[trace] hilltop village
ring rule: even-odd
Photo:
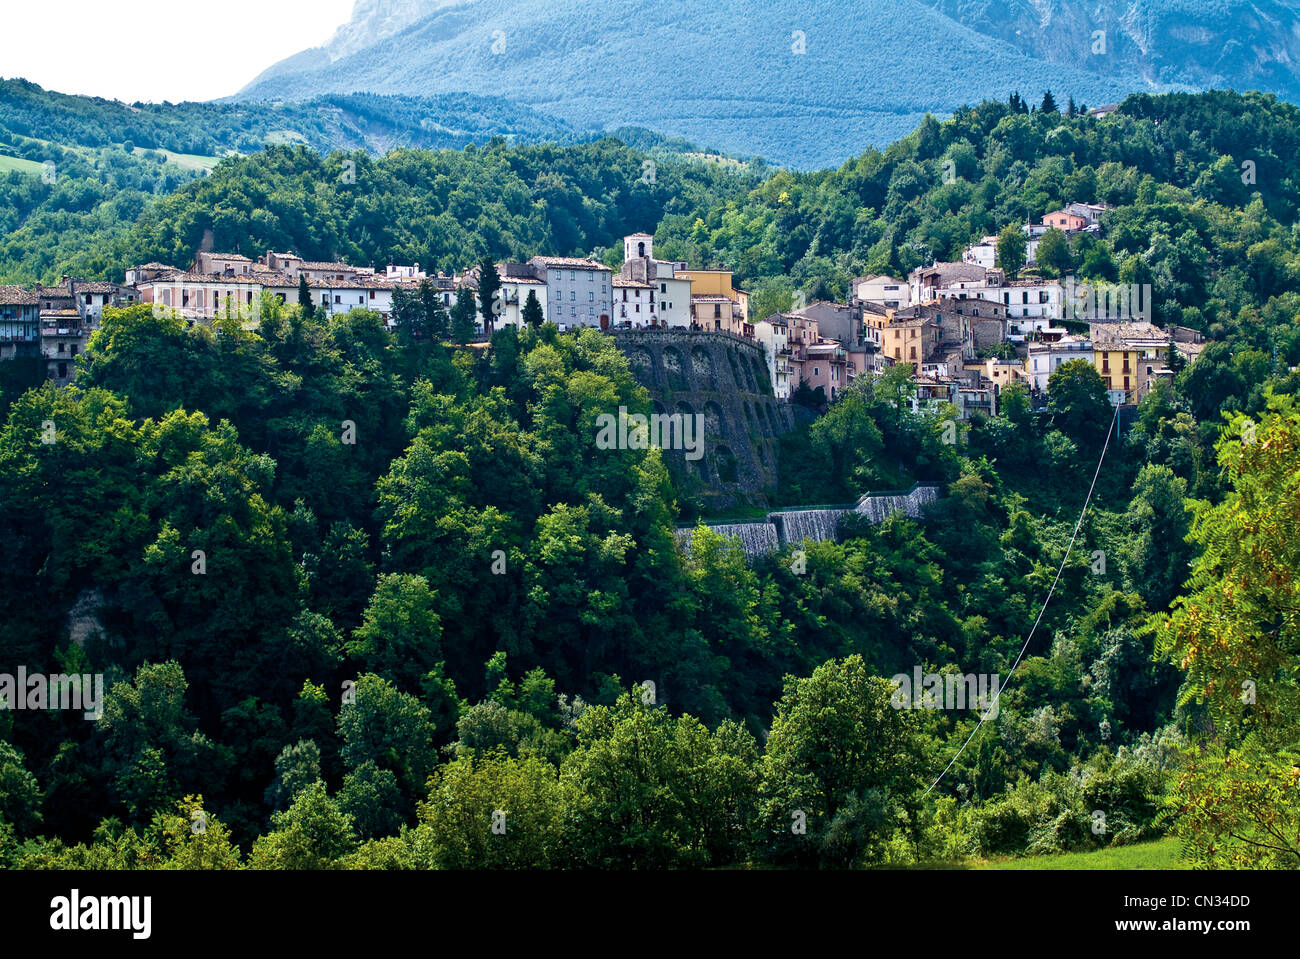
[[[624,237],[622,266],[617,271],[594,257],[535,256],[527,261],[495,263],[498,283],[489,308],[476,315],[476,337],[483,338],[502,326],[551,321],[563,331],[586,327],[604,330],[688,330],[727,334],[763,347],[773,394],[779,402],[830,403],[860,375],[878,375],[896,363],[912,365],[918,408],[950,403],[964,421],[974,414],[995,415],[1002,387],[1021,381],[1041,401],[1053,371],[1064,362],[1081,359],[1097,367],[1114,405],[1134,405],[1158,381],[1195,359],[1203,345],[1200,332],[1180,327],[1163,329],[1150,322],[1150,290],[1092,286],[1036,274],[1037,258],[1056,233],[1101,232],[1106,206],[1074,202],[1020,229],[1019,252],[999,254],[1000,238],[992,235],[967,248],[961,262],[937,262],[916,269],[907,278],[875,275],[853,279],[847,303],[816,301],[763,317],[752,315],[750,294],[734,284],[732,270],[693,268],[686,262],[658,259],[650,233]],[[454,275],[427,274],[416,264],[375,269],[269,251],[255,260],[237,253],[198,252],[187,270],[154,262],[127,269],[123,284],[65,278],[57,285],[0,286],[0,360],[24,355],[44,357],[47,377],[60,385],[72,382],[77,358],[99,325],[104,308],[150,303],[195,323],[233,314],[255,321],[262,297],[274,297],[283,303],[306,301],[325,315],[363,309],[376,312],[391,330],[396,325],[394,300],[431,291],[450,310],[462,289],[478,297],[483,266]],[[1003,260],[1019,260],[1010,271]]]

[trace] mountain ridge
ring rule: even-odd
[[[1034,102],[1049,88],[1059,101],[1105,105],[1134,92],[1188,91],[1212,87],[1257,88],[1294,101],[1300,97],[1300,0],[924,0],[718,1],[704,8],[684,0],[572,0],[561,9],[538,0],[358,0],[351,18],[324,47],[302,52],[264,70],[229,100],[290,99],[326,91],[429,95],[462,92],[508,99],[581,129],[607,130],[630,123],[730,152],[805,168],[835,165],[871,146],[884,146],[914,129],[925,113],[948,114],[957,107],[1019,91]]]
[[[780,163],[804,167],[831,165],[912,131],[926,112],[943,112],[987,98],[1003,99],[1015,88],[1037,97],[1046,88],[1092,103],[1117,101],[1129,92],[1157,87],[1093,74],[1073,66],[1045,67],[1004,41],[962,26],[919,0],[805,4],[789,0],[760,4],[745,0],[722,0],[704,9],[682,0],[575,0],[560,10],[538,0],[476,0],[448,3],[400,31],[321,67],[323,48],[313,61],[282,61],[261,74],[231,99],[295,98],[311,91],[366,91],[391,94],[467,92],[510,99],[579,127],[603,129],[633,123],[739,154],[759,154]],[[886,62],[905,65],[892,71],[879,69]],[[572,25],[597,25],[583,32]]]

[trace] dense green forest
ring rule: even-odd
[[[606,336],[505,329],[483,350],[393,335],[365,310],[326,319],[269,303],[255,330],[229,322],[191,328],[141,307],[107,313],[69,390],[40,386],[9,401],[0,435],[0,548],[14,602],[0,626],[0,648],[32,672],[104,672],[108,684],[99,722],[61,711],[0,712],[0,862],[19,867],[606,867],[912,864],[1097,847],[1176,832],[1197,865],[1300,865],[1300,818],[1295,809],[1297,484],[1297,254],[1294,108],[1265,97],[1208,94],[1187,99],[1133,98],[1104,121],[987,102],[831,172],[775,175],[666,157],[646,179],[643,154],[617,142],[357,156],[357,184],[339,184],[340,158],[287,147],[225,161],[209,176],[152,201],[93,247],[106,275],[135,260],[181,257],[211,228],[219,246],[450,265],[486,255],[609,251],[621,233],[654,224],[662,255],[730,264],[768,303],[814,287],[834,293],[856,272],[905,267],[1071,198],[1116,203],[1105,237],[1069,250],[1079,272],[1154,283],[1161,311],[1212,337],[1200,360],[1143,399],[1132,428],[1121,434],[1096,371],[1071,363],[1054,373],[1045,410],[1008,388],[998,417],[977,420],[946,445],[940,417],[913,414],[907,367],[855,387],[783,445],[781,495],[789,501],[832,502],[864,489],[935,481],[945,494],[923,517],[848,527],[841,543],[807,543],[748,563],[736,544],[699,528],[686,554],[673,537],[682,504],[658,451],[597,449],[597,415],[651,404]],[[890,676],[911,672],[1010,675],[991,721],[970,710],[895,709]],[[58,250],[8,247],[6,262],[61,269]],[[1255,184],[1240,177],[1247,157],[1258,157]]]

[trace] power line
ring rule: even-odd
[[[1089,504],[1117,422],[1120,407],[1117,403],[1095,472],[1072,535],[1057,572],[1042,606],[1008,674],[1006,682],[1002,683],[992,703],[988,705],[980,716],[978,724],[939,775],[926,791],[927,797],[941,781],[987,720],[986,716],[991,713],[1013,677],[1041,621],[1050,602],[1076,540]]]

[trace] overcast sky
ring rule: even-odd
[[[354,0],[219,0],[210,4],[184,0],[4,0],[4,42],[0,46],[0,77],[23,77],[51,90],[127,101],[206,100],[232,94],[269,65],[296,52],[325,42],[350,16]]]

